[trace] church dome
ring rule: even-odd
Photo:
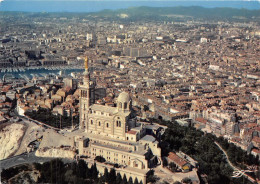
[[[127,92],[123,92],[119,94],[117,101],[123,103],[123,102],[127,102],[127,103],[131,100],[130,96]]]

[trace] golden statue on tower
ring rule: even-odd
[[[84,63],[85,65],[85,69],[88,70],[88,57],[86,55]]]

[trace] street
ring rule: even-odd
[[[4,169],[8,169],[8,168],[22,164],[31,163],[38,162],[36,163],[42,162],[46,162],[51,160],[55,158],[47,158],[39,157],[35,156],[35,152],[32,152],[28,154],[23,154],[19,155],[9,158],[5,159],[0,161],[0,170]]]

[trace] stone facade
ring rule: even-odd
[[[85,132],[83,136],[79,136],[75,138],[76,145],[80,156],[85,156],[91,159],[94,159],[98,156],[104,157],[107,163],[118,164],[120,169],[123,169],[122,173],[132,173],[139,170],[143,172],[142,177],[137,178],[146,184],[145,174],[156,164],[156,160],[161,160],[161,150],[158,145],[158,141],[152,135],[146,135],[146,131],[145,127],[142,123],[137,122],[132,110],[132,101],[129,94],[125,92],[120,93],[117,99],[117,106],[113,107],[99,104],[95,104],[95,83],[91,81],[88,69],[87,67],[84,74],[83,84],[80,85],[80,129]]]

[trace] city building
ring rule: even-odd
[[[85,136],[78,137],[77,140],[79,155],[82,156],[86,156],[94,159],[98,156],[103,157],[106,161],[123,167],[125,169],[120,171],[121,175],[126,174],[127,177],[136,177],[140,181],[146,184],[146,174],[149,170],[151,168],[157,164],[157,160],[161,160],[161,150],[158,145],[159,142],[151,135],[146,135],[146,129],[144,124],[137,122],[136,118],[132,110],[132,101],[130,95],[125,92],[120,93],[117,99],[117,106],[113,107],[99,104],[95,104],[95,83],[91,80],[88,65],[88,60],[86,57],[85,64],[85,69],[83,82],[80,86],[80,128],[86,132]]]

